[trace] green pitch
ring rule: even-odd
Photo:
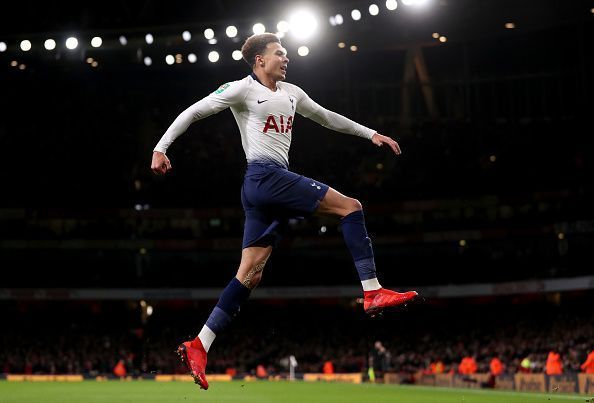
[[[289,382],[231,382],[213,383],[208,391],[199,390],[193,383],[177,382],[162,383],[151,381],[111,381],[107,382],[87,381],[75,383],[47,382],[12,382],[0,381],[0,403],[88,403],[99,402],[106,403],[149,402],[171,403],[206,402],[218,403],[237,402],[270,403],[282,402],[293,403],[362,403],[366,402],[379,403],[387,402],[418,403],[502,403],[548,403],[576,401],[583,401],[589,397],[574,395],[520,393],[511,392],[387,385]]]

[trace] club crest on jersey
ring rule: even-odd
[[[293,116],[286,117],[282,115],[279,116],[278,119],[273,115],[269,115],[265,124],[263,131],[263,133],[267,133],[269,131],[273,131],[279,133],[285,134],[291,131],[292,129]]]

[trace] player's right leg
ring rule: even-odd
[[[351,253],[362,284],[364,295],[364,309],[371,317],[381,313],[383,309],[405,304],[413,299],[418,295],[416,291],[410,291],[401,293],[382,288],[377,278],[372,243],[367,233],[362,205],[358,200],[346,196],[330,187],[317,208],[317,213],[337,215],[341,218],[342,233],[346,244]]]
[[[203,389],[208,389],[208,383],[206,379],[205,372],[207,361],[207,354],[217,334],[225,328],[239,311],[240,307],[249,297],[252,289],[256,287],[260,281],[263,269],[272,251],[272,246],[260,247],[251,246],[243,249],[241,261],[237,274],[229,283],[222,293],[217,304],[197,337],[193,340],[182,343],[178,348],[178,353],[188,368],[195,382]]]

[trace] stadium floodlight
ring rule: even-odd
[[[0,42],[0,52],[5,52],[7,48],[7,46],[5,42]]]
[[[309,48],[306,46],[300,46],[297,51],[299,56],[307,56],[309,53]]]
[[[119,41],[122,46],[126,46],[128,42],[126,37],[122,35],[122,36],[119,37]]]
[[[443,36],[440,36],[439,39],[440,42],[445,43],[447,41],[447,37]]]
[[[204,30],[204,37],[208,40],[215,38],[214,37],[214,33],[213,29],[209,28],[208,28]]]
[[[437,39],[440,37],[440,34],[436,32],[435,31],[432,35],[432,38]]]
[[[289,22],[282,20],[278,22],[277,26],[277,30],[280,32],[285,33],[289,31],[290,27],[290,26]]]
[[[357,21],[361,19],[361,12],[357,9],[353,9],[351,13],[351,16],[353,20]]]
[[[342,25],[344,21],[343,16],[341,14],[337,14],[335,17],[336,26],[337,25]]]
[[[398,5],[397,1],[395,0],[386,0],[386,2],[385,4],[387,9],[391,11],[396,10]]]
[[[46,39],[44,43],[44,46],[46,50],[51,50],[55,49],[56,45],[56,44],[55,40],[51,39]]]
[[[102,38],[97,36],[95,37],[93,37],[91,41],[91,46],[95,48],[97,48],[101,46],[102,44]]]
[[[182,38],[185,42],[189,42],[190,41],[192,36],[190,32],[186,30],[182,32]]]
[[[78,39],[75,37],[68,37],[65,43],[67,49],[72,50],[76,49],[78,46]]]
[[[335,26],[337,25],[336,22],[335,16],[330,16],[329,18],[329,22],[331,26]]]
[[[212,51],[208,53],[208,58],[210,62],[214,63],[218,61],[220,57],[219,53],[216,51]]]
[[[402,0],[402,3],[406,6],[412,6],[416,7],[419,6],[423,6],[427,4],[428,0]]]
[[[217,40],[216,38],[212,38],[208,40],[208,43],[212,45],[213,45],[217,44]]]
[[[194,53],[190,53],[187,58],[190,63],[195,63],[197,61],[197,57]]]
[[[232,58],[237,61],[241,60],[242,58],[242,54],[240,50],[234,50],[232,54]]]
[[[310,11],[304,10],[300,10],[291,15],[290,20],[290,32],[298,39],[302,40],[310,38],[315,32],[317,27],[318,23],[314,15]]]
[[[235,26],[231,25],[226,28],[226,34],[229,38],[233,38],[237,36],[238,32],[237,28]]]
[[[264,33],[266,30],[265,26],[261,23],[258,23],[254,24],[252,29],[254,34],[256,34],[256,35]]]
[[[20,47],[22,51],[26,52],[30,50],[31,50],[32,46],[31,42],[28,40],[24,40],[20,42]]]
[[[173,55],[167,55],[165,59],[166,63],[169,65],[173,65],[175,63],[175,59]]]
[[[369,11],[370,15],[374,16],[378,15],[379,11],[379,7],[375,4],[371,4],[369,7]]]
[[[151,44],[154,42],[154,38],[152,34],[148,33],[145,35],[145,39],[146,43],[150,45]]]
[[[145,66],[150,66],[152,65],[152,61],[151,57],[147,56],[145,56],[143,61],[144,61]]]

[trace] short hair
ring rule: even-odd
[[[268,44],[271,43],[277,43],[282,44],[278,36],[272,33],[266,33],[258,34],[250,36],[245,42],[242,47],[241,51],[243,58],[249,66],[253,68],[255,61],[255,57],[260,54],[260,55],[265,51]]]

